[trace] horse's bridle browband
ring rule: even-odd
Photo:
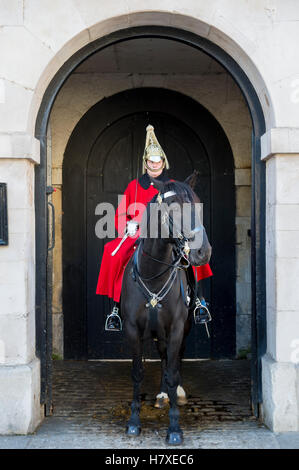
[[[166,192],[161,194],[162,193],[158,193],[157,198],[158,203],[161,204],[162,200],[163,200],[169,197],[176,195],[176,193],[175,192],[170,190]]]

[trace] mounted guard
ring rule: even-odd
[[[115,216],[115,224],[119,237],[105,244],[96,290],[96,294],[109,296],[114,302],[113,308],[106,318],[105,329],[109,331],[119,331],[123,328],[120,311],[120,301],[124,271],[129,261],[132,257],[137,247],[140,234],[140,225],[144,211],[149,202],[158,195],[159,191],[154,185],[153,181],[158,181],[166,183],[169,179],[167,172],[169,165],[166,155],[158,141],[152,125],[148,125],[146,129],[146,141],[143,155],[142,176],[136,178],[128,184]],[[211,316],[202,293],[201,280],[211,276],[212,272],[208,263],[202,266],[193,267],[188,270],[188,277],[190,305],[193,309],[195,324],[206,324],[211,320]]]

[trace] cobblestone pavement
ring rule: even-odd
[[[95,422],[124,425],[129,415],[129,408],[132,397],[131,366],[130,362],[60,362],[55,362],[53,396],[54,416],[67,418],[86,417],[93,418]],[[188,405],[180,408],[182,426],[196,428],[201,427],[210,423],[232,422],[252,419],[250,404],[250,363],[246,361],[185,361],[182,372],[184,386],[188,399]],[[144,429],[150,428],[159,422],[163,425],[168,425],[168,409],[158,410],[153,407],[155,396],[159,392],[160,374],[160,362],[145,361],[145,374],[141,392],[142,402],[141,417]]]
[[[160,410],[153,407],[154,399],[159,390],[160,372],[160,362],[145,361],[145,376],[142,387],[142,406],[141,410],[142,432],[138,438],[128,438],[124,433],[132,395],[131,366],[130,362],[72,361],[55,361],[53,375],[53,415],[46,418],[35,433],[27,436],[0,436],[0,448],[83,448],[122,449],[166,449],[165,437],[168,424],[168,408]],[[201,448],[258,449],[299,448],[299,433],[275,434],[259,423],[251,414],[250,397],[250,362],[245,360],[225,361],[187,361],[183,363],[183,378],[189,404],[180,408],[180,423],[184,433],[184,442],[181,448],[190,449]]]

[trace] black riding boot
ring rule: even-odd
[[[197,284],[197,295],[195,300],[194,319],[195,324],[205,324],[211,321],[211,315],[207,306],[207,304],[203,296],[202,285],[201,281],[200,280]]]
[[[112,310],[110,314],[107,316],[105,326],[105,330],[108,331],[121,331],[122,329],[122,321],[120,315],[120,304],[117,302],[115,302]]]
[[[196,282],[193,270],[191,266],[187,270],[187,279],[188,285],[190,292],[190,301],[189,308],[193,310],[194,321],[196,325],[199,324],[205,324],[211,320],[211,316],[204,298],[203,293],[202,285],[202,281]]]
[[[196,294],[197,296],[196,289],[196,283],[192,266],[189,266],[186,271],[188,288],[188,293],[189,309],[193,309],[195,308]]]

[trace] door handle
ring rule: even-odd
[[[51,243],[48,247],[48,251],[52,251],[55,246],[55,209],[54,205],[50,202],[48,200],[48,206],[50,206],[52,214],[52,224],[51,239]]]

